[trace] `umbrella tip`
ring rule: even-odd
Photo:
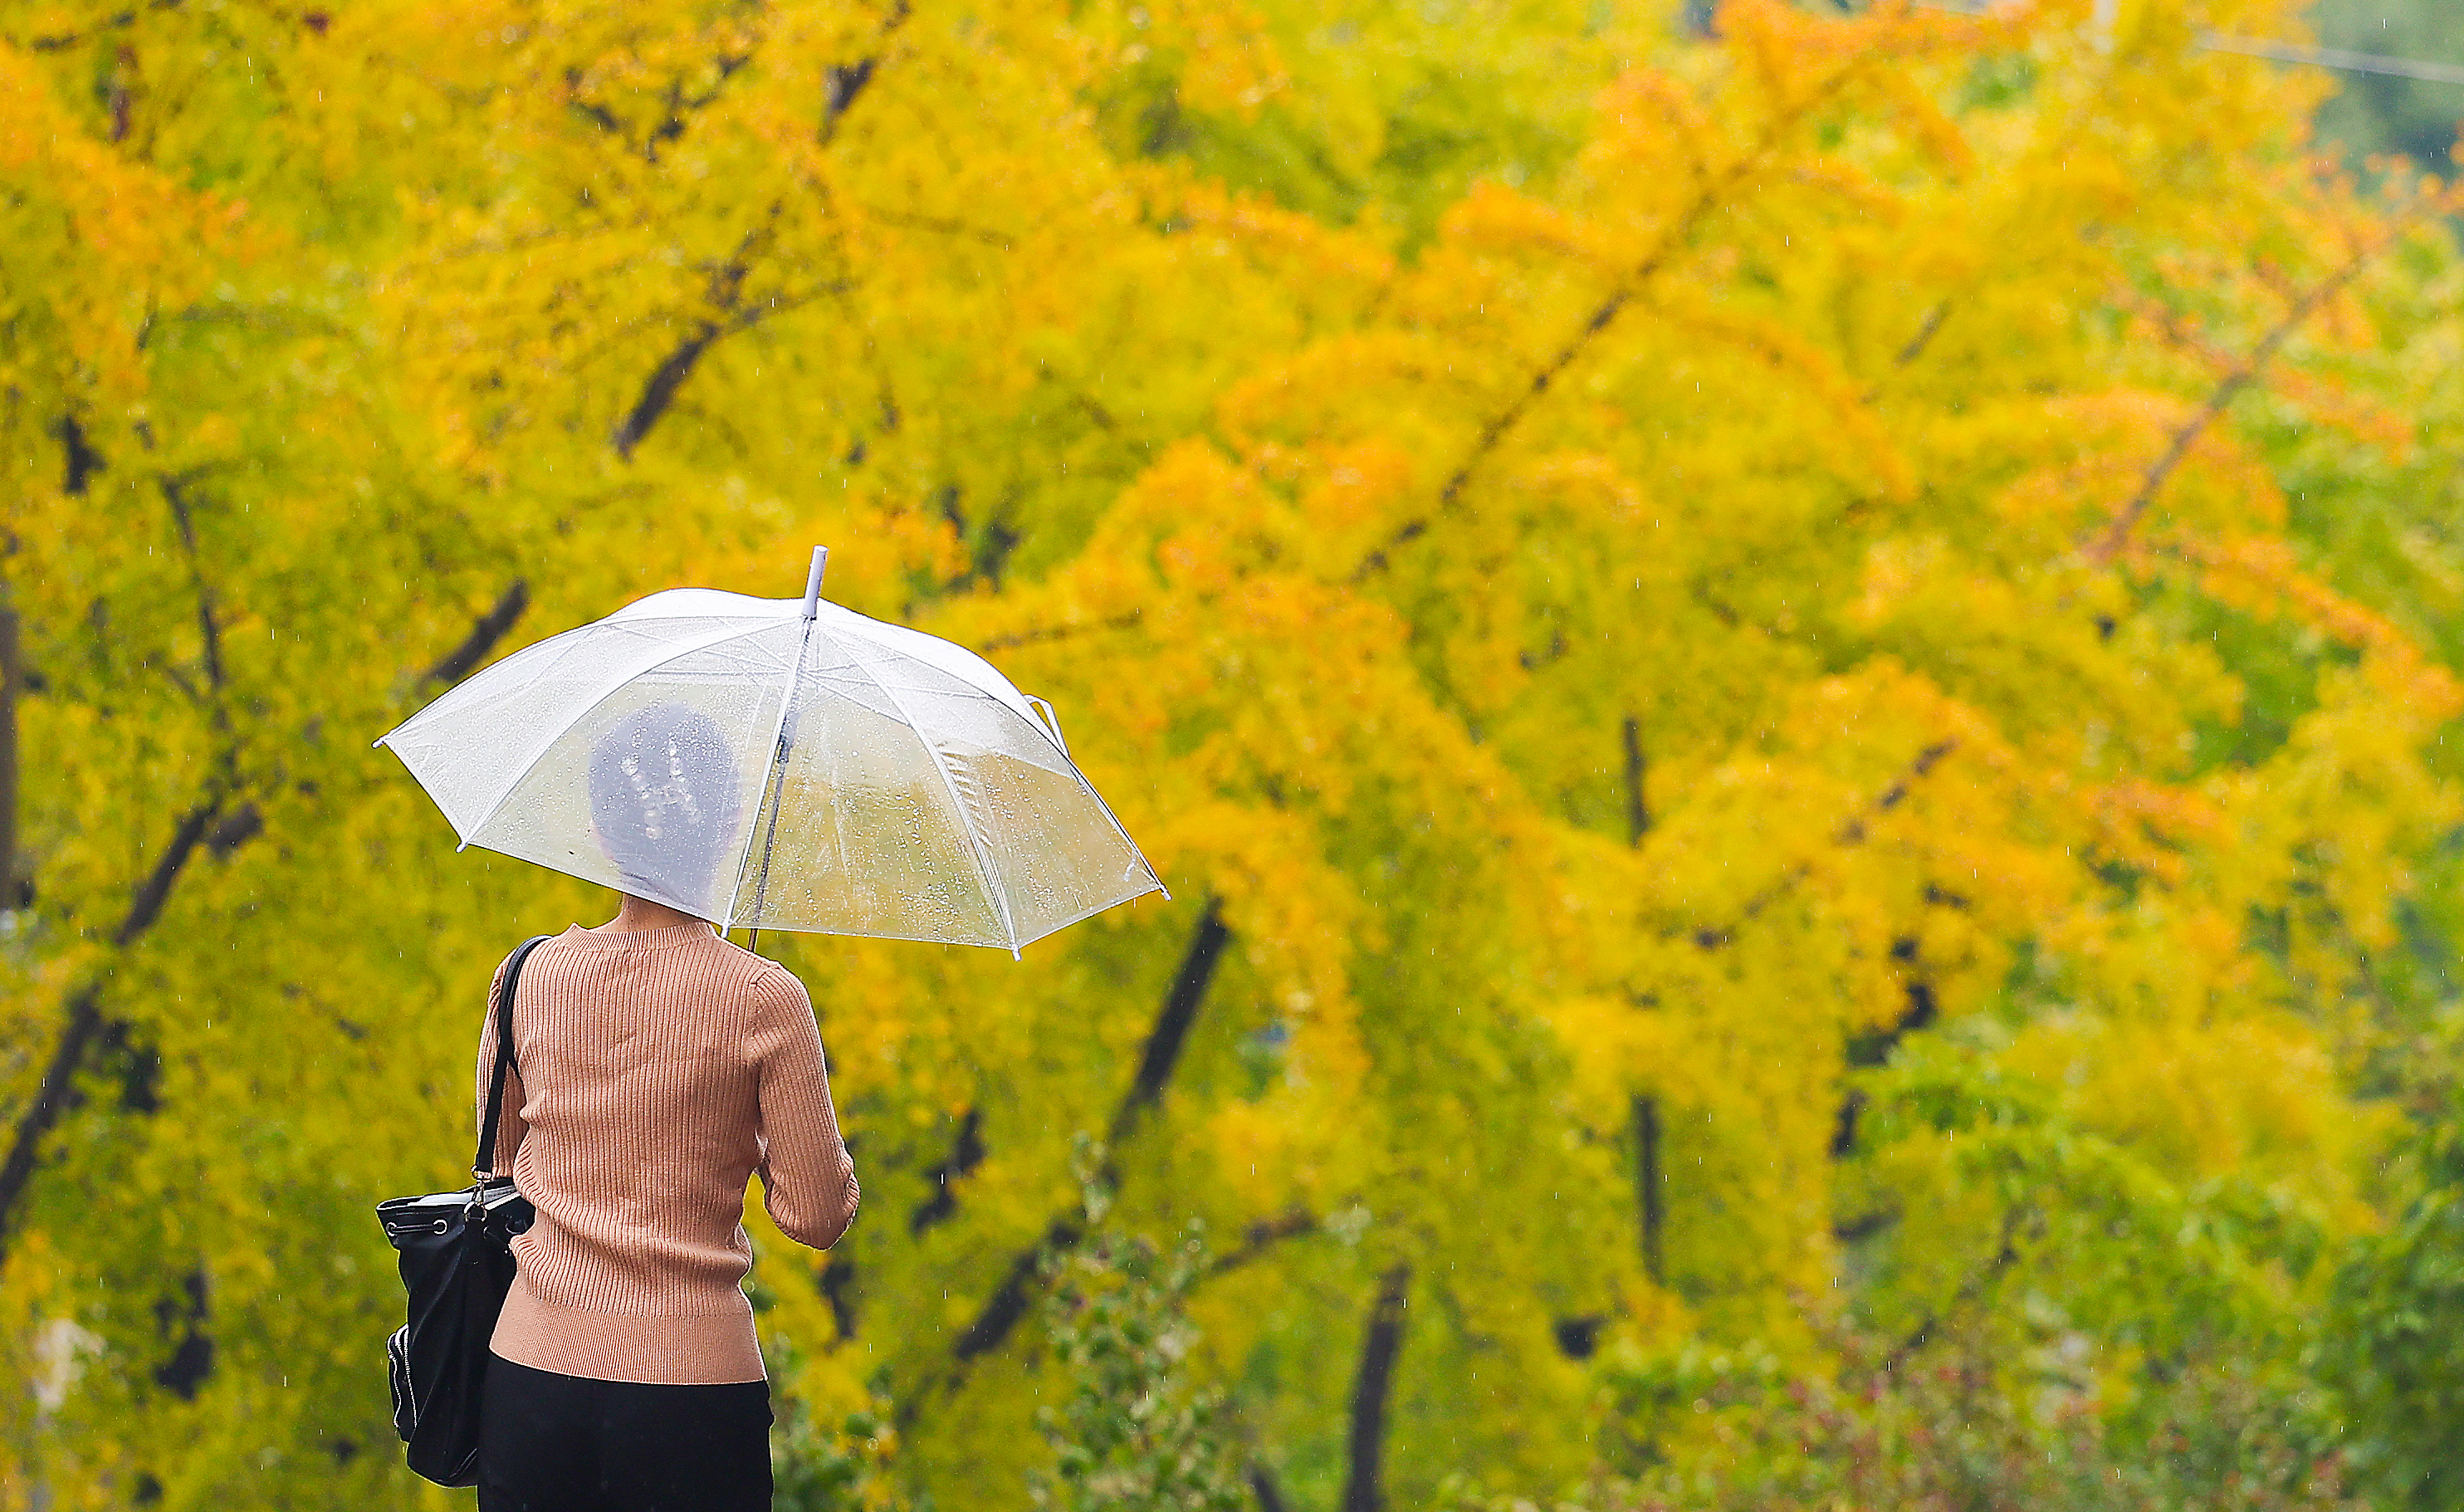
[[[817,618],[819,597],[828,554],[826,546],[815,546],[813,551],[803,606],[803,617],[808,621]]]

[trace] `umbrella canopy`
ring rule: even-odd
[[[1162,884],[1067,753],[1056,723],[980,657],[952,643],[821,601],[819,552],[805,599],[769,600],[695,588],[669,590],[514,654],[451,690],[383,738],[441,808],[462,840],[665,903],[719,924],[991,945],[1012,949]]]

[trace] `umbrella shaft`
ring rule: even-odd
[[[800,708],[803,671],[814,628],[814,619],[806,617],[791,677],[766,789],[768,800],[759,869],[756,880],[756,894],[751,912],[751,945],[758,944],[783,795],[787,756],[792,748]],[[819,559],[817,555],[815,577],[819,576]]]

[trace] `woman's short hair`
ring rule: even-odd
[[[716,722],[700,710],[676,702],[660,702],[623,715],[597,742],[590,764],[589,789],[593,828],[602,850],[619,870],[624,890],[698,911],[715,905],[715,874],[737,837],[740,785],[735,756]]]

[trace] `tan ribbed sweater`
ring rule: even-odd
[[[495,1355],[534,1368],[603,1380],[678,1384],[745,1383],[765,1378],[742,1281],[752,1258],[741,1217],[748,1175],[760,1173],[768,1212],[785,1235],[819,1249],[836,1243],[854,1217],[860,1191],[834,1116],[815,1017],[803,985],[782,967],[729,944],[705,923],[627,932],[572,927],[534,950],[519,974],[513,1012],[516,1075],[509,1079],[494,1168],[510,1172],[539,1216],[515,1245],[518,1273],[492,1340]],[[478,1056],[478,1099],[483,1107],[495,1051],[494,985]]]

